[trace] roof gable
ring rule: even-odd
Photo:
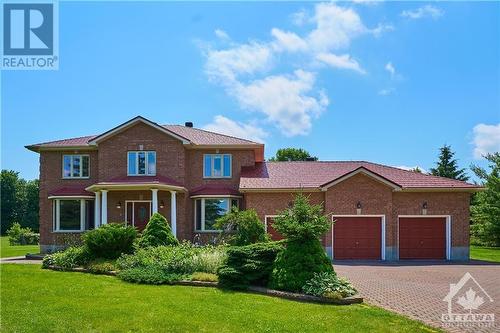
[[[398,184],[388,179],[377,173],[373,172],[369,170],[363,166],[361,166],[356,169],[344,175],[330,181],[322,185],[321,188],[322,190],[326,190],[331,187],[344,181],[358,174],[362,174],[367,176],[391,188],[396,191],[401,190],[401,186]]]
[[[142,123],[162,132],[179,140],[184,144],[190,144],[191,142],[187,139],[173,132],[168,129],[141,116],[138,116],[122,124],[95,137],[88,142],[91,145],[95,145],[100,142],[104,141],[113,136],[124,131],[129,128],[137,124]]]

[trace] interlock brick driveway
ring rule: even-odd
[[[438,261],[412,261],[395,263],[339,261],[334,262],[334,267],[338,275],[349,278],[364,298],[365,302],[383,307],[436,327],[440,327],[451,332],[500,332],[500,264],[496,264],[472,260],[466,263],[454,263]],[[495,327],[442,327],[441,315],[448,312],[448,304],[443,299],[450,290],[450,283],[456,284],[466,272],[470,273],[494,301],[490,302],[485,296],[483,304],[476,310],[472,310],[472,313],[493,313],[495,317]],[[463,290],[459,295],[465,294],[467,290]],[[477,291],[479,296],[479,288],[473,287]],[[460,308],[456,303],[452,305]]]

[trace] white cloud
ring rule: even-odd
[[[257,71],[261,71],[265,69],[270,65],[272,57],[272,53],[268,46],[254,41],[253,43],[240,45],[233,48],[221,50],[213,50],[209,49],[206,53],[207,60],[205,66],[205,70],[209,78],[213,80],[234,81],[239,74],[252,74]]]
[[[389,62],[385,65],[385,69],[391,74],[391,77],[394,77],[396,73],[396,72],[395,68],[391,62]]]
[[[274,76],[269,76],[263,79],[253,81],[247,85],[241,83],[231,91],[237,99],[242,107],[262,113],[267,116],[267,120],[275,124],[285,136],[303,135],[308,134],[312,126],[311,120],[316,117],[325,110],[329,103],[328,99],[324,93],[320,91],[317,96],[313,96],[312,91],[314,86],[315,74],[301,70],[296,70],[293,76],[278,75]]]
[[[488,153],[500,152],[500,123],[496,125],[489,125],[481,123],[473,127],[473,131],[474,139],[473,137],[474,151],[474,158],[479,159],[484,155]]]
[[[401,14],[402,17],[405,17],[411,19],[417,19],[429,17],[436,19],[442,16],[444,13],[442,10],[434,6],[430,5],[426,5],[413,10],[404,10]]]
[[[290,51],[288,52],[304,51],[308,49],[307,43],[300,37],[296,34],[292,32],[286,32],[276,28],[271,29],[271,33],[275,40],[273,43],[274,49],[277,51]]]
[[[219,29],[216,29],[214,32],[216,36],[220,39],[225,40],[229,40],[230,38],[228,34],[223,30]]]
[[[372,6],[376,5],[381,4],[383,0],[352,0],[353,3],[360,5],[365,5]]]
[[[417,168],[421,170],[423,174],[428,174],[428,171],[422,167],[420,166],[414,166],[412,167],[403,165],[401,166],[394,166],[397,168],[409,171],[411,171]]]
[[[344,69],[354,70],[355,71],[362,74],[366,74],[366,71],[361,67],[357,61],[353,59],[350,55],[346,54],[338,56],[334,54],[330,53],[319,53],[316,58],[329,66]]]
[[[291,15],[291,19],[294,24],[298,26],[301,26],[305,24],[308,20],[308,16],[307,12],[303,9],[299,10],[301,11],[296,12]]]
[[[392,94],[395,90],[394,88],[385,88],[387,89],[382,89],[378,91],[378,95],[385,96]]]
[[[221,115],[214,116],[213,122],[203,126],[203,129],[214,132],[246,139],[253,141],[260,142],[264,142],[264,138],[268,137],[268,133],[262,129],[252,124],[237,122]]]

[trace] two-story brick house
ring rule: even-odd
[[[40,154],[40,244],[42,252],[52,251],[64,246],[84,231],[112,222],[124,222],[143,230],[152,213],[159,212],[169,220],[174,234],[180,239],[208,241],[218,233],[213,226],[215,219],[226,212],[232,205],[255,209],[273,238],[280,238],[272,229],[272,218],[280,211],[287,208],[297,192],[309,194],[312,202],[322,204],[335,223],[322,240],[329,255],[337,259],[375,259],[390,260],[420,258],[468,259],[469,247],[469,208],[470,194],[480,188],[464,182],[426,175],[368,162],[264,162],[264,144],[197,129],[190,123],[179,125],[160,125],[141,117],[137,117],[102,134],[31,145],[26,147]]]

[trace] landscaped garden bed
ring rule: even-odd
[[[274,227],[287,239],[277,242],[270,241],[262,223],[254,211],[239,211],[235,208],[217,221],[216,227],[222,229],[219,246],[195,246],[188,242],[179,243],[172,234],[168,222],[159,214],[154,214],[141,236],[134,228],[111,223],[83,235],[84,246],[70,248],[47,256],[43,259],[43,267],[48,269],[111,275],[129,283],[159,285],[163,284],[216,287],[231,290],[243,290],[293,300],[330,304],[350,304],[363,302],[361,297],[352,297],[357,293],[354,287],[346,280],[337,276],[318,239],[329,227],[328,219],[322,213],[321,206],[310,205],[306,197],[298,195],[293,206],[276,217]]]

